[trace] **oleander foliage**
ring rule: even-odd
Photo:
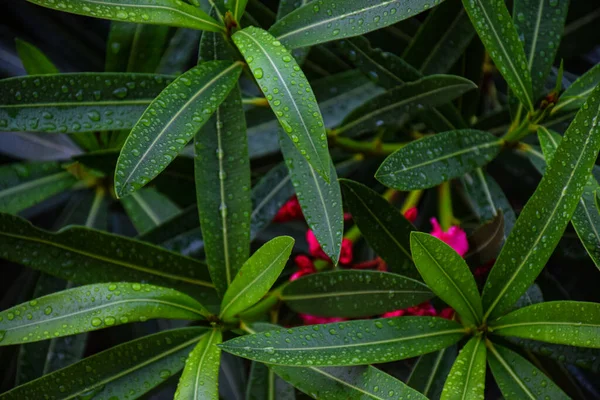
[[[5,390],[0,399],[136,399],[153,395],[183,399],[441,399],[586,399],[599,395],[600,305],[598,296],[582,298],[578,284],[596,286],[600,264],[600,219],[597,157],[600,150],[600,63],[581,75],[575,59],[598,60],[591,28],[600,8],[595,2],[559,0],[512,0],[512,10],[501,0],[283,0],[269,2],[234,0],[26,0],[65,13],[110,20],[104,72],[61,73],[50,58],[28,41],[17,40],[17,51],[28,75],[0,79],[0,146],[7,157],[0,166],[0,258],[36,271],[35,279],[16,279],[0,314],[0,340]],[[296,225],[271,225],[278,209],[295,193],[308,225],[331,262],[319,264],[324,271],[289,282],[288,259],[307,249]],[[444,228],[460,223],[470,234],[471,251],[463,259],[448,245],[425,231],[422,217],[413,227],[396,203],[424,197],[421,214],[438,214]],[[382,257],[388,272],[339,268],[342,239],[352,231],[358,258]],[[454,319],[423,316],[378,317],[385,313],[428,302],[455,310]],[[565,290],[547,267],[558,256],[576,283]],[[342,322],[297,327],[296,313],[347,318]],[[472,271],[486,263],[493,266],[484,283]],[[114,346],[93,345],[104,335],[118,338]],[[354,226],[345,230],[344,210],[352,215]]]

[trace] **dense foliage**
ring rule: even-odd
[[[600,17],[600,5],[585,1],[551,0],[380,0],[101,0],[19,0],[42,21],[63,17],[55,26],[110,20],[103,72],[61,72],[61,51],[42,52],[35,42],[16,39],[16,50],[27,74],[0,79],[0,246],[5,273],[0,321],[1,399],[296,399],[537,399],[600,398],[600,299],[597,288],[600,259],[600,173],[596,161],[600,148],[600,64],[593,27]],[[65,42],[63,52],[82,46]]]

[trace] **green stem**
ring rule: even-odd
[[[423,190],[415,190],[410,192],[409,192],[402,206],[401,211],[403,214],[408,210],[413,207],[417,207],[422,196],[424,192]]]
[[[242,99],[242,104],[252,105],[260,107],[269,107],[269,104],[266,98],[262,97],[256,97],[252,98],[246,98]]]
[[[451,190],[449,181],[442,183],[439,187],[439,200],[438,204],[439,208],[439,216],[440,224],[443,230],[446,231],[451,227],[454,220],[453,212],[452,207]]]
[[[408,143],[383,143],[377,140],[371,141],[357,141],[349,138],[337,136],[335,133],[329,135],[329,140],[331,145],[340,148],[349,152],[354,152],[374,156],[387,156],[404,147]]]

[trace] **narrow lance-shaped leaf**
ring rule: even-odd
[[[541,371],[525,359],[516,353],[508,349],[487,341],[489,364],[494,377],[503,395],[506,400],[520,400],[524,399],[535,400],[542,398],[546,398],[556,400],[571,399],[560,388]]]
[[[503,141],[486,132],[469,129],[441,133],[433,136],[425,137],[409,144],[387,157],[381,165],[375,175],[379,181],[389,187],[405,191],[430,188],[448,180],[461,176],[468,172],[489,162],[498,154],[503,145]]]
[[[347,37],[356,36],[391,25],[399,21],[409,18],[426,10],[431,6],[439,4],[440,0],[429,1],[425,0],[412,0],[408,1],[390,0],[346,0],[342,6],[334,0],[319,0],[312,3],[306,4],[275,23],[269,30],[280,41],[291,48],[303,47],[340,39]]]
[[[181,1],[161,0],[106,0],[102,1],[92,0],[64,0],[58,3],[53,0],[27,0],[35,4],[65,12],[99,18],[128,22],[165,25],[211,31],[223,31],[224,27],[218,23],[199,8]]]
[[[183,372],[178,384],[174,399],[179,400],[198,399],[215,400],[219,400],[218,383],[221,349],[215,345],[222,342],[222,332],[218,329],[213,329],[202,337],[194,349],[187,358]]]
[[[535,304],[514,311],[490,323],[490,331],[496,334],[506,336],[513,336],[552,343],[563,344],[581,347],[600,348],[600,304],[596,303],[568,301],[554,301]]]
[[[162,75],[122,73],[75,73],[69,74],[17,77],[0,80],[0,130],[12,131],[74,133],[126,129],[133,127],[148,105],[170,82],[171,77]]]
[[[196,56],[196,52],[198,49],[198,42],[203,32],[184,28],[179,28],[171,38],[157,68],[158,73],[174,74],[178,75],[185,71],[189,66],[190,60]]]
[[[132,283],[105,283],[79,287],[48,295],[11,308],[0,313],[0,345],[6,345],[38,341],[90,331],[132,322],[143,322],[149,319],[159,318],[199,320],[211,315],[202,305],[190,297],[175,290],[146,284]]]
[[[343,366],[362,365],[400,360],[435,351],[454,344],[464,336],[465,330],[456,322],[440,318],[430,317],[398,317],[384,319],[362,320],[277,330],[239,337],[225,342],[222,346],[223,350],[245,358],[277,365],[304,366]]]
[[[46,55],[33,45],[23,40],[17,38],[15,41],[18,55],[21,60],[28,75],[49,74],[55,74],[59,72],[55,65],[46,57]]]
[[[341,192],[333,162],[330,160],[330,183],[326,182],[294,147],[292,141],[280,129],[280,146],[299,202],[304,216],[310,228],[314,233],[324,252],[337,264],[341,249],[343,226],[343,213]]]
[[[505,240],[504,222],[504,218],[501,210],[499,210],[497,216],[492,220],[478,227],[473,233],[468,236],[469,249],[464,258],[469,266],[478,266],[483,265],[496,258]]]
[[[600,268],[600,211],[597,206],[596,201],[596,194],[600,186],[592,175],[588,180],[571,220],[572,223],[580,239],[586,250],[598,268]],[[538,130],[538,136],[547,163],[551,160],[562,139],[560,135],[541,126]]]
[[[281,236],[271,240],[264,245],[257,251],[246,261],[225,293],[223,298],[220,314],[222,318],[226,319],[235,315],[253,305],[265,295],[278,278],[286,263],[291,253],[294,243],[294,239],[286,236]]]
[[[447,75],[433,75],[414,82],[407,83],[399,87],[386,92],[374,98],[355,109],[346,117],[336,132],[348,136],[356,136],[364,132],[374,131],[381,126],[386,126],[399,128],[427,107],[433,107],[447,103],[466,92],[477,87],[471,81],[457,76]]]
[[[160,384],[183,368],[185,358],[194,347],[202,335],[206,333],[206,328],[191,327],[162,332],[122,344],[94,355],[68,367],[44,376],[37,380],[15,388],[1,395],[1,400],[21,400],[27,398],[44,398],[67,399],[93,397],[97,399],[107,399],[111,397],[123,398],[127,396],[132,396],[132,392],[138,397]]]
[[[276,19],[280,20],[293,11],[307,4],[313,0],[284,0],[279,2]],[[304,48],[296,48],[292,50],[292,54],[299,64],[302,64],[306,58],[310,50],[310,47],[306,47]]]
[[[428,398],[434,400],[439,400],[445,383],[453,363],[457,356],[457,346],[453,345],[444,349],[431,353],[420,356],[413,368],[406,382],[409,386],[417,390]]]
[[[474,278],[467,264],[455,250],[445,243],[431,235],[418,232],[411,232],[411,249],[416,266],[424,280],[431,289],[435,293],[445,302],[457,311],[464,325],[480,326],[483,313],[478,289]]]
[[[551,115],[559,112],[565,112],[573,110],[577,110],[582,106],[594,89],[600,82],[600,64],[597,64],[581,76],[562,93],[556,106],[551,111]]]
[[[19,212],[38,203],[73,186],[78,181],[71,173],[62,168],[60,164],[56,162],[46,162],[42,163],[18,163],[6,165],[0,167],[0,212],[15,213]]]
[[[265,364],[257,362],[252,362],[246,393],[245,400],[266,400],[270,399],[285,400],[295,400],[296,396],[294,387],[275,374],[275,372]]]
[[[538,99],[543,93],[546,80],[554,61],[560,43],[569,4],[569,0],[557,0],[553,1],[543,0],[522,0],[514,2],[513,17],[517,32],[523,43],[528,68],[531,73],[533,100]]]
[[[214,291],[205,265],[198,261],[145,243],[120,236],[75,226],[66,228],[55,234],[36,228],[24,219],[6,214],[0,214],[0,254],[3,258],[79,284],[87,284],[116,281],[148,282],[163,286],[174,287],[201,298],[204,304],[214,304]]]
[[[154,99],[128,137],[121,151],[115,172],[115,189],[117,196],[122,197],[142,187],[166,168],[198,130],[203,126],[235,85],[242,69],[242,64],[238,62],[210,61],[199,65],[181,75]]]
[[[178,214],[180,211],[179,207],[167,197],[153,188],[144,188],[121,200],[126,212],[133,223],[139,234],[143,234],[149,231]]]
[[[551,255],[575,210],[589,177],[600,147],[600,133],[598,126],[600,111],[600,88],[597,88],[577,115],[567,131],[535,192],[522,211],[489,276],[483,291],[484,319],[499,317],[510,308],[533,282]]]
[[[527,60],[523,47],[504,1],[488,0],[463,0],[463,4],[480,38],[494,62],[507,82],[510,88],[528,111],[534,111],[534,100],[532,94],[532,82]]]
[[[330,159],[324,122],[311,87],[299,66],[289,51],[267,32],[259,28],[249,27],[235,33],[232,38],[247,62],[253,74],[285,132],[291,139],[298,150],[318,173],[326,179],[330,180],[329,171]]]
[[[194,143],[195,157],[194,165],[198,209],[207,262],[212,280],[220,294],[224,293],[243,263],[248,259],[250,249],[251,187],[245,116],[240,90],[236,85],[225,99],[217,108],[210,120],[196,134]],[[204,33],[201,41],[200,56],[201,60],[231,60],[229,44],[221,33]]]
[[[340,182],[343,190],[345,203],[354,221],[369,244],[377,254],[385,260],[390,271],[399,274],[420,280],[421,278],[414,266],[410,249],[410,233],[415,230],[414,226],[405,218],[400,211],[377,193],[368,187],[357,182],[341,179]]]
[[[230,10],[233,15],[234,19],[239,22],[241,18],[244,13],[248,0],[224,0],[225,6],[226,6],[228,10]]]
[[[486,349],[484,339],[480,336],[471,338],[461,350],[451,369],[443,389],[441,397],[442,400],[453,400],[457,399],[466,400],[476,400],[484,398],[486,363]]]
[[[340,270],[308,275],[286,285],[280,297],[290,308],[297,312],[306,314],[330,317],[342,317],[351,318],[372,316],[417,305],[435,296],[428,287],[419,281],[402,276],[384,272],[374,271]]]

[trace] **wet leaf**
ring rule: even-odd
[[[369,244],[377,254],[385,260],[390,271],[399,274],[420,280],[420,276],[414,265],[410,251],[410,233],[415,230],[414,226],[405,218],[400,211],[377,193],[366,186],[350,180],[341,179],[340,183],[343,190],[345,203],[354,221]]]
[[[179,207],[174,203],[170,199],[153,188],[144,188],[122,199],[121,202],[139,234],[144,234],[168,220],[177,215],[180,211]]]
[[[215,345],[222,342],[222,332],[218,329],[213,329],[203,336],[187,358],[183,372],[178,384],[174,399],[179,400],[196,399],[219,400],[218,383],[221,349]]]
[[[397,22],[418,14],[437,4],[441,1],[413,0],[407,2],[396,0],[370,0],[366,1],[356,0],[346,0],[342,7],[334,0],[318,0],[303,6],[276,22],[270,29],[271,34],[289,48],[303,47],[326,42],[359,35],[391,25]]]
[[[497,216],[491,221],[479,227],[468,237],[469,251],[464,257],[468,264],[472,266],[478,266],[483,265],[496,258],[501,248],[505,238],[504,233],[504,218],[501,210],[499,210]]]
[[[337,264],[339,257],[343,235],[343,213],[341,192],[334,165],[330,161],[330,183],[326,182],[294,147],[292,141],[280,129],[280,146],[291,177],[291,180],[303,213],[309,227],[314,233],[324,252]]]
[[[204,62],[181,75],[155,98],[132,130],[122,148],[115,172],[115,190],[118,197],[123,197],[142,187],[159,174],[178,154],[192,137],[207,121],[235,85],[241,72],[242,64],[223,61]]]
[[[441,400],[468,399],[484,399],[486,363],[486,349],[484,341],[481,336],[471,338],[461,350],[450,371],[441,396]]]
[[[489,364],[494,377],[503,395],[506,400],[519,400],[526,399],[535,400],[540,398],[557,399],[569,399],[569,397],[541,371],[516,353],[506,348],[487,342]]]
[[[583,347],[600,348],[600,304],[596,303],[569,301],[554,301],[535,304],[514,311],[490,323],[490,330],[495,334],[506,336],[514,336],[527,339],[533,339],[545,342]]]
[[[466,92],[477,87],[471,81],[457,76],[447,75],[433,75],[416,81],[407,83],[401,86],[386,92],[368,101],[361,106],[353,110],[344,120],[336,132],[345,136],[356,136],[364,132],[373,131],[382,126],[397,128],[402,126],[418,113],[428,108],[445,104]]]
[[[189,66],[192,59],[197,56],[198,44],[202,32],[184,28],[179,28],[171,38],[157,68],[157,73],[174,74],[178,75],[185,71]]]
[[[286,285],[280,297],[292,310],[300,313],[328,317],[339,317],[352,318],[372,316],[417,305],[434,297],[430,289],[422,282],[399,275],[385,272],[352,270],[338,270],[304,276]]]
[[[453,248],[435,237],[425,233],[417,232],[411,232],[411,249],[416,266],[425,282],[436,295],[458,312],[465,326],[479,326],[481,322],[483,313],[478,289],[474,278],[467,264]]]
[[[278,6],[276,19],[279,20],[285,17],[290,13],[312,1],[313,0],[280,0]],[[303,48],[297,48],[292,50],[293,55],[300,65],[302,65],[309,53],[311,47],[307,47]]]
[[[207,318],[211,314],[199,303],[191,297],[172,289],[137,283],[104,283],[78,287],[41,297],[0,312],[0,346],[32,342],[81,333],[134,322],[143,322],[149,319],[159,318],[196,320]]]
[[[243,265],[223,296],[220,315],[224,319],[231,318],[254,304],[264,296],[275,282],[283,269],[291,253],[295,240],[287,236],[281,236],[271,240],[265,244],[250,257]]]
[[[151,245],[124,237],[86,228],[73,226],[64,229],[55,234],[36,228],[24,219],[6,214],[0,214],[0,257],[79,284],[89,284],[116,281],[147,282],[163,286],[173,287],[192,295],[199,296],[204,304],[213,304],[215,294],[209,279],[207,268],[203,263]]]
[[[64,0],[58,3],[53,0],[27,0],[35,4],[65,12],[99,18],[127,22],[150,24],[166,25],[210,31],[223,31],[224,27],[218,23],[199,8],[181,1],[176,2],[168,0],[107,0],[100,2],[93,0]]]
[[[242,16],[244,13],[248,0],[224,0],[225,5],[227,9],[231,11],[235,20],[236,21],[240,21]]]
[[[272,368],[268,368],[266,364],[256,362],[252,362],[250,370],[250,375],[245,400],[267,400],[271,399],[284,400],[294,400],[296,399],[294,387],[275,374]]]
[[[73,175],[61,167],[60,163],[54,162],[44,162],[42,163],[17,163],[0,166],[0,212],[3,212],[15,214],[47,199],[72,187],[78,181]]]
[[[534,101],[544,94],[544,86],[554,61],[561,39],[569,5],[569,0],[550,1],[546,0],[523,0],[514,2],[513,19],[518,35],[523,44],[528,67],[531,74],[533,99]]]
[[[505,3],[497,0],[463,0],[463,4],[476,30],[492,59],[507,82],[511,90],[528,111],[534,112],[534,100],[532,94],[532,81],[528,66],[528,62],[521,42]]]
[[[12,131],[74,133],[126,129],[133,127],[151,101],[169,84],[172,77],[162,75],[122,73],[76,73],[70,74],[48,75],[17,77],[0,80],[0,130]]]
[[[469,172],[491,161],[499,152],[503,144],[502,140],[486,132],[469,129],[446,132],[426,137],[410,143],[403,148],[388,156],[381,165],[375,175],[378,180],[385,185],[392,188],[405,191],[429,188]]]
[[[551,111],[551,115],[559,112],[564,113],[571,111],[576,111],[583,105],[595,88],[600,82],[600,64],[597,64],[581,76],[574,82],[562,93],[556,106]]]
[[[329,169],[330,159],[324,122],[311,87],[291,53],[266,31],[255,27],[249,27],[234,34],[232,38],[242,54],[285,132],[290,138],[295,146],[317,172],[327,180],[329,179]]]
[[[59,72],[55,65],[48,58],[42,51],[30,43],[26,41],[16,38],[15,40],[17,53],[28,75],[49,74],[56,74]]]
[[[411,387],[417,390],[431,400],[439,400],[444,385],[453,363],[457,356],[457,350],[456,346],[451,346],[436,352],[427,354],[420,356],[409,376],[406,383]]]
[[[250,250],[251,191],[250,170],[246,133],[246,123],[240,90],[236,85],[223,102],[219,105],[211,118],[198,132],[195,137],[195,177],[198,208],[207,261],[212,280],[220,294],[224,293],[243,263],[248,259]],[[226,60],[230,58],[229,46],[223,35],[216,33],[205,33],[201,39],[200,55],[203,60]]]
[[[362,320],[275,330],[236,338],[223,343],[222,349],[228,352],[242,357],[275,365],[304,366],[348,366],[387,362],[404,359],[438,350],[456,343],[465,333],[464,328],[457,323],[449,320],[432,317],[398,317],[384,319]]]
[[[589,177],[600,147],[600,132],[597,125],[600,112],[600,87],[589,98],[578,114],[566,133],[535,192],[524,207],[489,276],[482,294],[484,309],[484,319],[499,317],[510,308],[533,282],[547,262],[563,233],[576,208]]]
[[[183,368],[185,358],[205,332],[206,328],[193,327],[166,331],[122,344],[87,358],[77,363],[0,395],[1,400],[16,400],[50,397],[57,399],[88,398],[107,400],[111,397],[140,396],[160,384]]]

